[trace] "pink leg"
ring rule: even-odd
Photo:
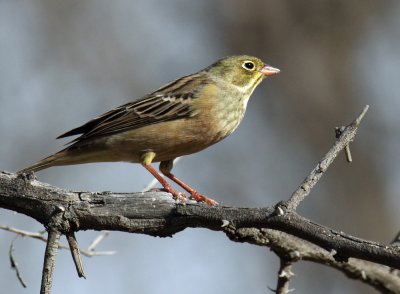
[[[184,195],[184,193],[176,191],[157,171],[149,164],[142,164],[160,183],[164,188],[165,190],[173,195],[173,198],[178,200],[182,202],[186,202],[186,198]]]

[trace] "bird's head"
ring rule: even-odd
[[[232,84],[238,88],[242,92],[248,93],[250,94],[261,81],[264,77],[276,74],[280,72],[280,70],[264,63],[263,61],[256,57],[244,55],[239,55],[237,56],[233,56],[222,58],[210,66],[205,69],[207,71],[217,79],[221,79],[225,82]]]

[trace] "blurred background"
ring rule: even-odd
[[[180,76],[192,73],[227,55],[240,54],[254,55],[281,69],[281,73],[266,80],[253,94],[245,119],[233,135],[203,152],[183,158],[173,171],[202,192],[227,205],[249,207],[269,206],[287,198],[334,142],[334,127],[349,123],[367,103],[371,108],[352,146],[354,163],[347,164],[342,153],[299,209],[299,213],[312,220],[359,237],[389,243],[399,229],[400,151],[400,98],[400,1],[312,0],[302,1],[264,0],[186,1],[182,0],[96,1],[23,1],[1,0],[0,7],[0,170],[16,171],[62,148],[68,140],[54,140],[57,136],[112,108],[137,98]],[[55,293],[269,293],[268,287],[275,288],[279,260],[269,249],[231,242],[222,233],[199,229],[191,229],[165,239],[115,232],[96,249],[118,251],[116,256],[84,258],[87,280],[78,279],[69,251],[60,251],[57,258],[53,289]],[[138,165],[123,163],[104,163],[48,169],[37,174],[39,180],[67,189],[97,191],[139,191],[152,179],[150,174]],[[17,239],[14,254],[29,288],[21,287],[9,265],[8,248],[13,237],[11,233],[0,231],[0,284],[7,293],[38,293],[45,243],[27,238]],[[290,285],[301,293],[375,293],[371,288],[347,279],[343,274],[321,265],[303,262],[294,265],[296,276]],[[28,217],[0,209],[0,223],[31,231],[43,230],[42,226]],[[86,248],[99,232],[78,232],[77,237],[81,247]]]

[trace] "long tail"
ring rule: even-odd
[[[49,156],[32,165],[21,170],[17,172],[17,174],[21,174],[26,173],[35,172],[48,168],[52,166],[58,165],[56,162],[58,157],[60,156],[57,156],[58,153],[55,154],[50,156]]]

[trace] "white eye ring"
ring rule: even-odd
[[[252,71],[255,69],[255,65],[254,62],[250,61],[245,61],[244,63],[243,61],[242,67],[247,70]]]

